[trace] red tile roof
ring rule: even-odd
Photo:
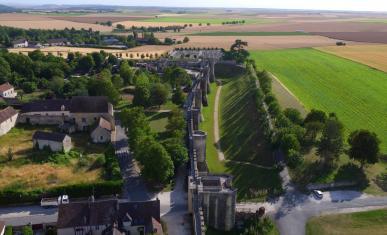
[[[0,92],[3,92],[14,88],[12,85],[7,82],[8,83],[5,83],[1,85],[0,86]]]

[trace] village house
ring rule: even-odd
[[[10,84],[8,83],[9,82],[5,83],[1,85],[0,86],[0,97],[7,98],[15,98],[17,96],[17,92],[15,92],[14,87]]]
[[[56,38],[52,39],[47,39],[47,42],[42,44],[44,45],[42,46],[65,46],[70,45],[69,41],[65,38]]]
[[[58,235],[88,234],[99,235],[114,235],[127,234],[134,235],[157,234],[164,234],[160,222],[160,200],[137,202],[122,202],[117,199],[109,199],[111,200],[96,201],[92,200],[87,202],[72,202],[68,204],[59,205],[58,211],[57,232]]]
[[[72,123],[77,131],[89,131],[99,120],[102,117],[107,120],[115,120],[114,119],[114,112],[112,104],[108,102],[107,97],[89,96],[77,96],[79,97],[74,97],[70,100],[63,99],[43,100],[33,102],[26,104],[22,107],[18,122],[21,123],[28,123],[34,125],[61,125],[65,123]],[[115,123],[112,121],[112,126]]]
[[[0,111],[0,136],[1,136],[7,133],[15,126],[18,115],[18,112],[14,109],[12,107],[8,107]]]
[[[5,227],[5,222],[1,221],[0,222],[0,235],[4,235],[5,233],[6,225]]]
[[[18,39],[13,41],[12,42],[13,48],[27,48],[29,45],[27,40],[25,39]]]
[[[115,125],[110,121],[102,117],[100,117],[100,118],[97,125],[93,131],[91,133],[92,142],[95,143],[103,143],[114,142],[115,140]]]
[[[71,137],[65,134],[61,133],[54,133],[48,132],[36,131],[33,136],[33,143],[35,147],[41,150],[42,150],[47,147],[52,151],[55,152],[68,152],[72,149]]]

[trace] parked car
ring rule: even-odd
[[[68,195],[62,195],[56,198],[42,198],[41,201],[41,206],[47,208],[52,207],[56,207],[61,204],[67,204],[69,203],[69,199]]]
[[[312,193],[313,194],[315,198],[320,199],[324,198],[323,197],[323,193],[321,191],[317,190],[313,190]]]

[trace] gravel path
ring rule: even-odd
[[[218,156],[219,161],[224,161],[225,159],[224,154],[221,149],[220,139],[219,128],[219,108],[220,104],[219,103],[222,86],[218,86],[216,93],[214,108],[214,142],[215,140]]]

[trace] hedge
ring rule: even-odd
[[[80,197],[88,197],[93,194],[97,197],[105,195],[110,195],[121,194],[123,184],[122,180],[117,180],[115,181],[103,181],[92,183],[87,183],[59,186],[54,188],[48,189],[22,190],[8,190],[0,191],[0,205],[14,204],[27,203],[39,203],[42,197],[54,197],[65,194],[69,195],[70,199]]]

